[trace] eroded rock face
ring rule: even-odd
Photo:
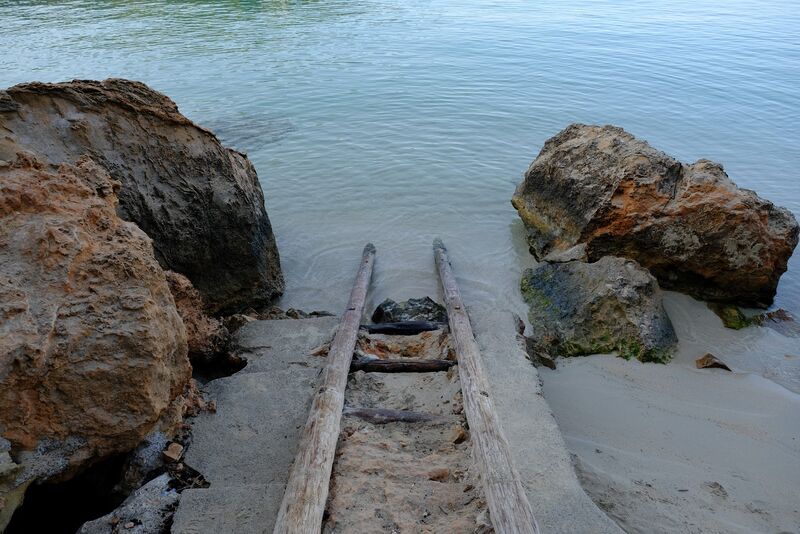
[[[185,276],[171,271],[166,271],[165,275],[178,312],[185,326],[190,360],[201,364],[208,363],[221,353],[227,351],[230,339],[227,328],[217,319],[206,315],[202,297]]]
[[[49,164],[74,163],[83,155],[89,155],[120,183],[118,214],[124,219],[134,222],[152,239],[157,258],[163,267],[186,275],[201,293],[211,312],[266,304],[281,294],[284,286],[277,249],[255,169],[244,154],[223,147],[212,133],[196,125],[179,113],[176,105],[167,97],[138,82],[112,79],[104,81],[77,81],[55,84],[33,83],[17,85],[0,94],[0,160],[13,161],[15,152],[25,149]]]
[[[576,261],[561,263],[544,263],[525,271],[521,284],[522,293],[530,308],[529,318],[534,331],[530,339],[536,344],[535,349],[553,357],[586,355],[616,351],[624,358],[636,358],[641,361],[665,362],[670,359],[677,342],[677,338],[670,320],[663,307],[662,296],[656,279],[634,261],[607,256],[594,263]]]
[[[181,415],[181,395],[190,378],[185,329],[177,312],[163,272],[155,258],[150,239],[134,224],[121,220],[115,212],[118,185],[103,168],[86,157],[78,158],[74,165],[65,164],[55,170],[22,152],[12,163],[0,166],[0,432],[17,466],[13,479],[5,480],[1,491],[11,493],[33,480],[69,475],[90,462],[133,449],[151,431],[171,428]]]
[[[570,126],[548,141],[518,187],[512,201],[528,229],[531,251],[540,259],[549,254],[580,250],[590,262],[610,254],[635,259],[657,277],[662,287],[685,292],[702,299],[737,303],[750,306],[766,306],[772,302],[778,282],[798,241],[798,223],[790,212],[758,197],[754,192],[738,188],[728,177],[720,165],[704,160],[686,166],[619,128],[581,125]]]

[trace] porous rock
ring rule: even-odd
[[[417,299],[411,299],[398,303],[390,299],[384,301],[373,311],[372,320],[375,323],[387,323],[413,321],[447,322],[447,313],[445,308],[427,296],[426,297]]]
[[[77,80],[64,83],[26,83],[0,92],[0,160],[13,161],[20,150],[30,151],[47,164],[75,163],[82,155],[89,155],[120,183],[118,214],[125,220],[135,222],[153,241],[156,257],[163,267],[186,275],[204,297],[210,311],[235,310],[251,305],[267,304],[281,294],[284,286],[276,244],[265,208],[263,193],[254,168],[246,155],[224,147],[212,133],[196,125],[180,113],[172,100],[141,83],[119,79],[102,81]]]
[[[798,224],[791,212],[759,197],[752,191],[738,188],[719,164],[706,160],[683,164],[617,127],[574,124],[547,141],[516,190],[512,202],[527,227],[530,250],[538,258],[569,250],[578,245],[586,246],[581,252],[591,262],[609,254],[634,259],[653,273],[663,288],[681,291],[702,299],[762,307],[772,302],[780,276],[786,271],[788,260],[798,242]]]
[[[206,314],[202,297],[185,276],[171,271],[166,271],[165,275],[177,309],[186,329],[189,357],[193,364],[208,364],[217,357],[228,350],[230,338],[227,328],[217,319]]]
[[[154,256],[150,239],[135,225],[119,218],[115,212],[117,184],[102,167],[85,156],[54,171],[24,152],[10,165],[0,168],[0,382],[0,432],[20,468],[15,480],[2,489],[9,494],[33,480],[66,477],[91,463],[117,453],[130,451],[148,434],[159,429],[171,429],[181,413],[181,395],[191,376],[184,326],[176,310],[164,274]]]
[[[656,279],[634,261],[607,255],[593,264],[576,261],[563,263],[543,263],[524,272],[521,284],[522,293],[530,308],[529,318],[533,329],[531,340],[539,351],[552,356],[574,356],[617,351],[623,358],[636,358],[642,361],[664,362],[669,360],[678,341],[670,320],[663,307],[662,296]]]

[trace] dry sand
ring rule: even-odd
[[[590,496],[628,532],[671,532],[800,532],[800,395],[786,387],[800,391],[800,340],[785,337],[767,328],[751,328],[737,332],[722,328],[720,320],[702,304],[686,296],[670,293],[665,302],[680,339],[679,354],[669,365],[645,364],[605,355],[560,360],[558,370],[540,369],[546,399],[552,408],[571,452],[575,455],[579,477]],[[696,370],[694,359],[710,351],[731,366],[735,372],[713,369]]]

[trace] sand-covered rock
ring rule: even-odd
[[[530,249],[539,259],[553,253],[562,253],[578,245],[585,247],[583,253],[590,262],[610,254],[634,259],[654,273],[663,288],[678,290],[706,300],[730,302],[753,306],[766,306],[772,302],[778,282],[798,241],[798,224],[791,212],[757,196],[754,192],[738,188],[728,177],[720,164],[705,160],[685,165],[617,127],[573,124],[547,141],[511,199],[528,229]]]
[[[64,164],[55,171],[25,153],[0,168],[0,412],[0,433],[17,466],[12,480],[6,479],[1,490],[9,494],[33,480],[69,475],[91,462],[132,449],[153,430],[171,427],[181,413],[180,396],[191,377],[184,326],[176,310],[163,271],[154,257],[151,241],[135,224],[123,221],[115,212],[119,184],[88,157],[79,158],[74,165]]]
[[[264,197],[254,167],[245,155],[224,147],[212,133],[196,125],[181,114],[173,101],[141,83],[117,79],[101,81],[76,81],[56,84],[34,83],[18,85],[0,92],[0,160],[13,161],[15,153],[24,148],[48,164],[75,163],[82,155],[89,155],[120,183],[118,214],[125,220],[135,222],[152,240],[157,258],[163,267],[186,275],[203,296],[210,311],[231,310],[268,303],[281,294],[284,286],[276,244],[264,205]]]
[[[607,256],[592,264],[577,261],[562,263],[543,263],[524,272],[521,284],[522,293],[530,308],[529,316],[533,331],[531,338],[536,344],[535,349],[552,356],[574,356],[617,351],[623,358],[636,358],[642,361],[664,362],[669,360],[677,343],[677,339],[671,322],[663,307],[662,296],[656,279],[634,261]]]

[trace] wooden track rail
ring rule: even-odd
[[[307,534],[320,532],[326,503],[337,441],[339,436],[347,380],[375,260],[375,247],[368,243],[364,248],[362,258],[347,308],[329,350],[321,384],[313,400],[312,407],[298,446],[298,451],[290,473],[273,532],[277,534]]]
[[[489,508],[492,525],[498,534],[538,534],[539,530],[518,472],[513,464],[508,445],[494,408],[487,378],[482,364],[479,347],[474,337],[470,322],[459,292],[445,246],[438,238],[433,245],[436,263],[444,294],[452,340],[455,346],[466,416],[473,442],[474,453]]]

